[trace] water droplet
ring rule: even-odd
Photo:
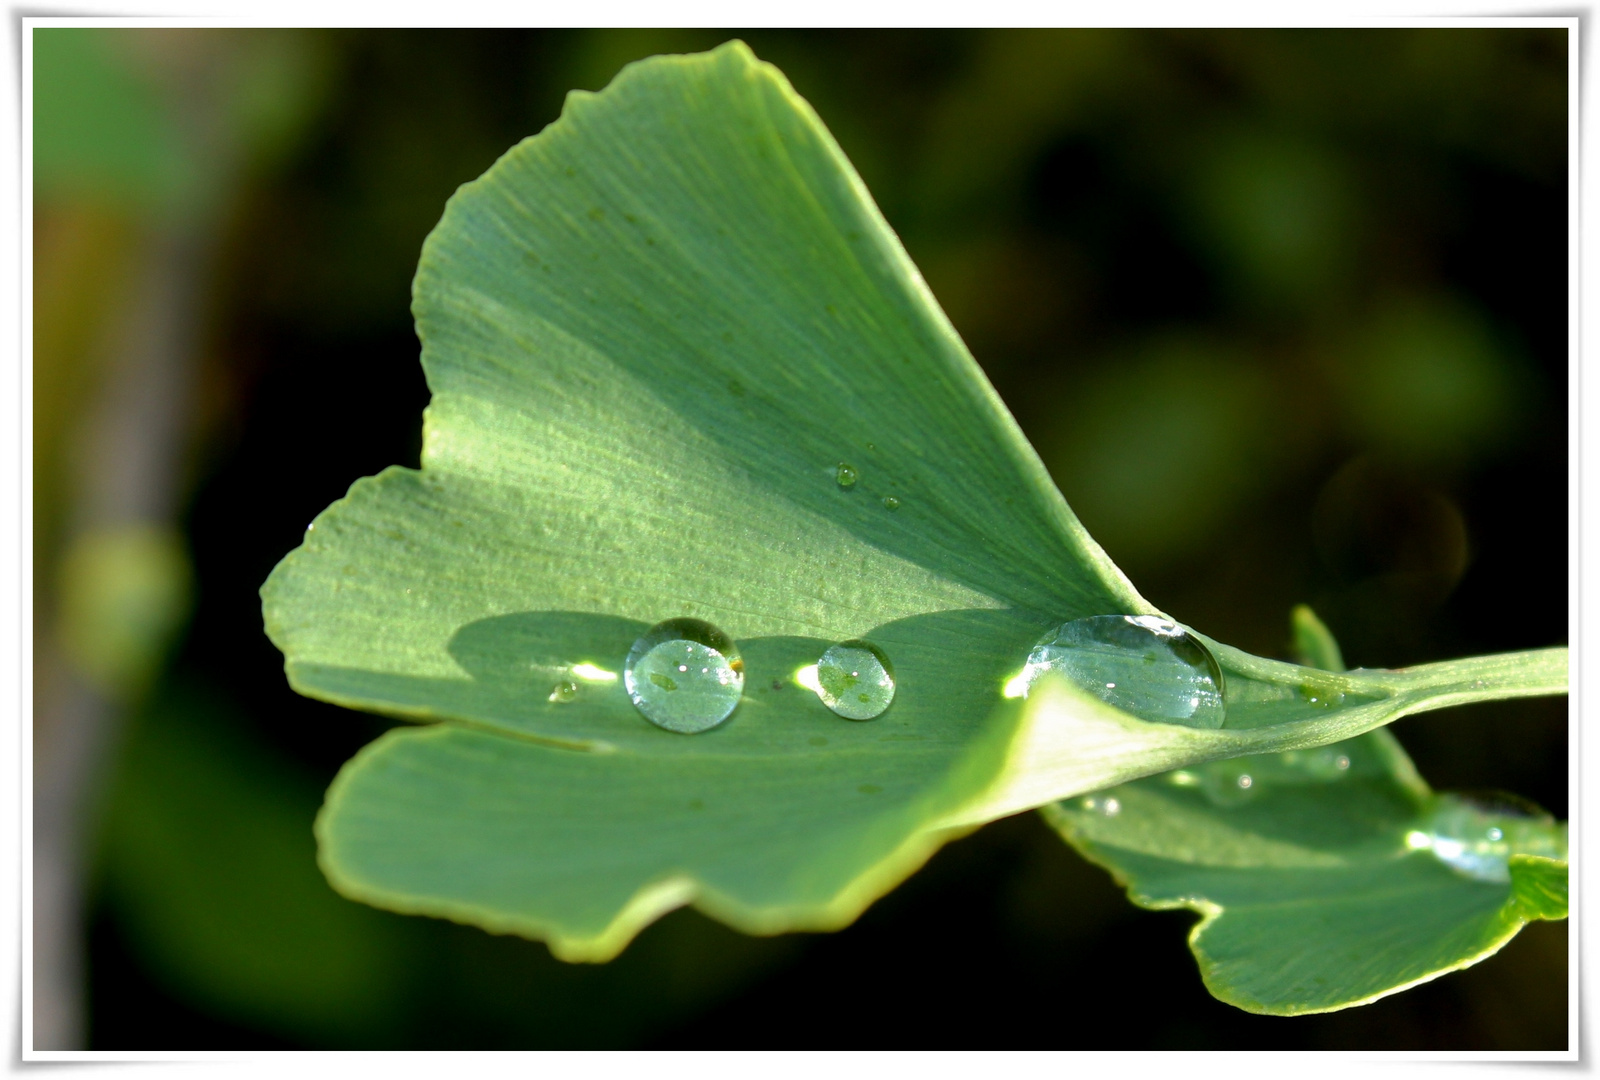
[[[710,729],[725,720],[739,702],[744,683],[743,663],[735,643],[719,629],[699,619],[677,618],[658,623],[639,638],[630,649],[624,667],[624,683],[632,701],[646,719],[660,727],[680,733],[696,733]]]
[[[1305,684],[1299,687],[1299,695],[1306,702],[1324,709],[1332,708],[1342,703],[1345,699],[1345,694],[1339,691],[1309,684]]]
[[[1349,769],[1351,763],[1349,757],[1345,755],[1338,755],[1335,759],[1335,767],[1341,771]]]
[[[1066,677],[1075,685],[1114,706],[1149,721],[1212,729],[1221,727],[1224,719],[1223,675],[1215,659],[1199,641],[1176,624],[1158,617],[1109,615],[1069,621],[1040,639],[1028,656],[1023,672],[1006,686],[1006,696],[1026,696],[1033,684],[1048,670]]]
[[[856,484],[859,478],[858,471],[848,463],[840,462],[837,467],[836,474],[837,483],[842,488],[850,488]]]
[[[1252,777],[1248,774],[1242,774],[1236,779],[1237,786],[1241,789],[1249,789],[1253,783]]]
[[[886,495],[881,500],[883,506],[889,510],[897,510],[900,505],[900,500],[894,496]]]
[[[1119,800],[1114,797],[1107,797],[1102,804],[1102,812],[1107,816],[1113,816],[1119,813],[1121,808]]]
[[[1518,797],[1496,794],[1440,795],[1421,827],[1406,833],[1405,844],[1412,849],[1426,849],[1457,872],[1481,881],[1506,882],[1510,880],[1509,858],[1514,854],[1537,855],[1561,859],[1567,859],[1567,828],[1538,807]]]
[[[817,663],[815,673],[815,691],[824,704],[836,714],[851,720],[869,720],[882,714],[893,701],[896,689],[890,662],[882,651],[865,641],[851,640],[829,647]]]
[[[574,700],[578,692],[577,684],[569,680],[564,680],[555,684],[547,700],[552,702],[563,703]]]

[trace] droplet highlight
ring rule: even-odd
[[[836,470],[836,480],[840,488],[847,489],[853,487],[859,479],[859,472],[848,463],[840,462]]]
[[[887,495],[882,497],[881,501],[883,506],[887,509],[892,511],[898,509],[900,505],[900,500],[892,495]]]
[[[1022,672],[1004,687],[1006,696],[1024,696],[1047,671],[1064,676],[1077,687],[1122,710],[1149,721],[1209,729],[1221,728],[1224,720],[1223,675],[1214,657],[1199,641],[1175,623],[1158,617],[1107,615],[1069,621],[1041,638],[1030,652]]]
[[[566,703],[575,699],[578,692],[577,684],[569,680],[564,680],[555,684],[549,695],[548,700],[555,703]]]
[[[726,720],[738,703],[744,687],[743,663],[733,639],[712,624],[693,618],[675,618],[656,624],[637,639],[626,657],[623,674],[625,687],[634,705],[648,721],[666,730],[688,734],[706,731]]]
[[[865,641],[852,640],[830,646],[816,664],[813,679],[808,683],[826,707],[838,715],[851,720],[869,720],[881,715],[892,703],[896,690],[891,664],[887,656],[875,646]]]

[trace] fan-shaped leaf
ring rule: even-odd
[[[421,471],[394,469],[358,483],[319,519],[263,587],[266,623],[296,690],[342,704],[447,726],[389,733],[345,767],[318,821],[323,867],[340,890],[371,902],[546,938],[561,956],[603,960],[659,912],[688,901],[751,932],[842,926],[957,830],[1084,789],[1085,777],[1050,767],[1035,750],[1065,753],[1046,714],[1001,696],[1037,636],[1067,618],[1153,611],[1082,530],[818,119],[775,70],[735,42],[708,54],[632,64],[601,94],[573,93],[561,118],[458,192],[423,250],[413,301],[431,390]],[[1344,737],[1390,719],[1393,708],[1353,708],[1368,690],[1388,700],[1399,690],[1351,676],[1351,706],[1326,711],[1296,696],[1308,672],[1217,647],[1229,680],[1229,724],[1259,730],[1197,743],[1101,706],[1090,719],[1118,727],[1121,756],[1091,778],[1094,786],[1225,753]],[[743,700],[726,724],[691,737],[654,728],[633,709],[617,677],[632,640],[651,623],[684,615],[709,620],[740,643],[746,680]],[[866,637],[892,659],[899,692],[885,715],[859,724],[833,715],[793,677],[832,643]],[[1412,706],[1445,701],[1425,679]]]

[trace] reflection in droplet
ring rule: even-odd
[[[868,720],[881,715],[893,701],[896,689],[891,665],[886,655],[874,645],[859,639],[833,645],[826,650],[814,669],[815,691],[823,703],[836,714],[851,720]]]
[[[1217,661],[1199,641],[1175,623],[1158,617],[1109,615],[1072,620],[1042,637],[1029,654],[1023,671],[1005,687],[1005,696],[1026,696],[1034,683],[1047,671],[1059,673],[1084,690],[1118,708],[1149,721],[1212,729],[1221,727],[1224,721],[1223,676]]]
[[[698,733],[709,729],[724,721],[737,705],[744,685],[743,662],[733,640],[716,627],[699,619],[679,618],[661,622],[642,635],[630,649],[624,667],[624,683],[631,699],[646,719],[662,728],[681,733]]]
[[[842,488],[849,488],[854,486],[859,478],[858,471],[848,463],[840,462],[837,467],[836,478],[838,485]]]
[[[1512,796],[1441,795],[1419,827],[1406,833],[1405,844],[1413,850],[1429,850],[1438,859],[1463,875],[1482,881],[1505,882],[1510,881],[1510,857],[1517,854],[1567,859],[1567,827],[1533,804]]]
[[[574,700],[578,692],[577,684],[569,680],[564,680],[556,683],[547,699],[552,702],[563,703]]]

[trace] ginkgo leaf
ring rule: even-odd
[[[1207,987],[1215,997],[1252,1012],[1291,1015],[1328,1011],[1365,1003],[1477,962],[1496,952],[1529,920],[1566,918],[1566,827],[1537,812],[1517,813],[1430,791],[1386,728],[1313,750],[1217,761],[1136,781],[1050,806],[1045,817],[1089,859],[1109,869],[1141,907],[1193,909],[1203,915],[1189,937]]]
[[[541,938],[567,959],[607,959],[660,912],[688,902],[752,933],[842,926],[949,838],[994,816],[1079,791],[1084,780],[1050,770],[1033,750],[1053,747],[1048,718],[1003,694],[1039,634],[1070,618],[1154,612],[1081,528],[820,121],[777,71],[734,42],[708,54],[632,64],[601,94],[572,93],[561,118],[457,193],[423,249],[413,300],[430,389],[421,470],[387,469],[326,510],[263,586],[265,622],[297,691],[340,704],[443,725],[388,733],[345,766],[317,824],[323,870],[347,896]],[[1348,704],[1326,709],[1298,695],[1312,672],[1215,646],[1228,679],[1229,724],[1236,742],[1171,744],[1172,729],[1086,702],[1092,720],[1121,725],[1122,755],[1099,785],[1223,753],[1346,737],[1409,709],[1465,700],[1459,678],[1487,677],[1486,696],[1550,691],[1566,660],[1472,668],[1402,690],[1352,677]],[[632,643],[653,623],[687,617],[707,621],[738,643],[744,695],[728,720],[698,735],[661,730],[633,708],[621,670]],[[795,678],[831,645],[857,638],[883,651],[895,673],[894,703],[875,720],[843,720]]]

